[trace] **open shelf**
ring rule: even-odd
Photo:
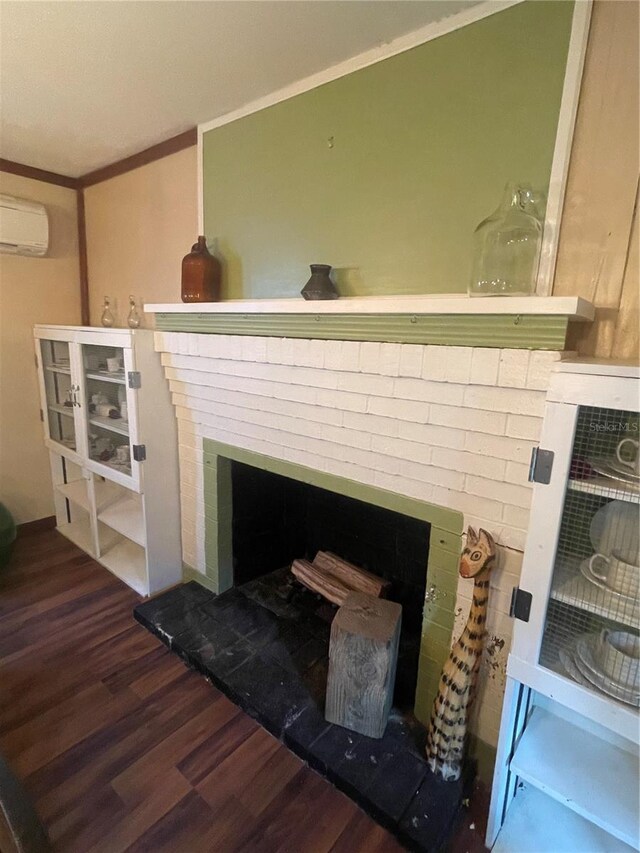
[[[73,418],[74,413],[72,407],[66,407],[60,404],[48,404],[48,409],[57,413],[68,417]]]
[[[121,419],[113,419],[106,417],[101,417],[93,415],[89,419],[89,423],[120,435],[129,436],[128,422]]]
[[[88,493],[88,480],[82,478],[69,483],[56,485],[55,487],[63,496],[89,512],[90,508]],[[94,482],[96,501],[98,511],[114,501],[122,494],[122,489],[115,484],[108,481],[103,481],[96,478]]]
[[[111,373],[107,371],[95,370],[86,372],[86,379],[92,379],[116,384],[125,385],[125,375],[124,371],[115,372]]]
[[[148,595],[148,589],[145,550],[130,539],[120,539],[110,547],[102,546],[100,562],[114,574],[141,595]]]
[[[638,841],[637,803],[639,795],[638,762],[637,756],[606,741],[594,734],[585,732],[569,722],[541,708],[536,706],[511,761],[511,771],[559,803],[621,841],[637,849]]]
[[[640,488],[633,484],[601,477],[587,480],[577,480],[573,479],[569,480],[568,485],[569,489],[580,492],[597,495],[611,499],[628,501],[634,503],[640,503]]]
[[[507,812],[506,819],[491,853],[540,853],[547,850],[556,853],[633,853],[634,848],[614,838],[610,834],[556,801],[535,787],[525,784],[517,789],[515,797]]]
[[[87,486],[87,481],[83,478],[72,482],[64,484],[59,484],[55,486],[56,490],[61,493],[64,497],[86,510],[89,511],[90,507]]]
[[[94,486],[96,498],[96,506],[98,511],[106,507],[116,500],[122,493],[122,489],[116,484],[110,481],[100,479],[94,475]]]
[[[69,523],[62,524],[58,524],[57,530],[82,550],[95,557],[96,553],[89,518],[88,517],[77,519]]]
[[[107,525],[140,546],[145,548],[146,542],[143,507],[140,499],[132,496],[127,496],[109,506],[98,514],[98,520]]]

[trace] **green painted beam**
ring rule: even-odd
[[[486,347],[555,350],[564,350],[569,317],[563,316],[517,315],[425,315],[395,314],[378,315],[368,314],[357,315],[229,314],[209,313],[185,314],[168,312],[156,314],[156,328],[161,331],[317,339],[412,343]]]

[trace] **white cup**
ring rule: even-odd
[[[621,464],[631,469],[636,474],[640,474],[640,454],[639,450],[640,444],[638,440],[628,437],[621,440],[618,444],[616,450],[616,457]],[[630,446],[633,450],[633,455],[629,458],[624,458],[622,451],[626,445]]]
[[[103,417],[108,418],[110,414],[115,408],[112,403],[98,403],[96,406],[96,413],[99,417]]]
[[[640,638],[633,634],[622,631],[612,632],[608,629],[604,629],[600,635],[596,652],[599,663],[604,673],[613,681],[626,688],[637,691],[640,686]]]
[[[130,464],[130,449],[128,445],[121,445],[116,448],[115,454],[115,458],[118,463],[123,464]]]
[[[611,589],[624,595],[637,596],[640,588],[640,567],[622,559],[619,554],[614,552],[610,555],[599,553],[593,554],[589,561],[590,570],[595,577],[602,581]]]
[[[127,403],[128,402],[124,401],[120,403],[120,412],[121,418],[125,421],[127,421],[128,417],[128,408]]]
[[[106,359],[107,367],[107,371],[111,373],[119,372],[121,368],[121,357],[112,357]]]

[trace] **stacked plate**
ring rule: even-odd
[[[630,466],[620,462],[616,457],[605,457],[601,458],[589,459],[589,463],[595,472],[609,478],[637,488],[640,484],[640,475],[636,473]]]
[[[604,670],[600,662],[602,655],[601,650],[603,641],[601,635],[589,633],[581,635],[575,639],[567,646],[559,651],[560,660],[563,666],[572,679],[586,687],[595,688],[605,694],[634,707],[640,708],[640,691],[637,687],[622,683],[614,678]],[[633,635],[624,635],[631,638]]]

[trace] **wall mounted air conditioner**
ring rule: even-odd
[[[49,227],[46,209],[43,204],[0,194],[0,252],[40,257],[46,254],[49,241]]]

